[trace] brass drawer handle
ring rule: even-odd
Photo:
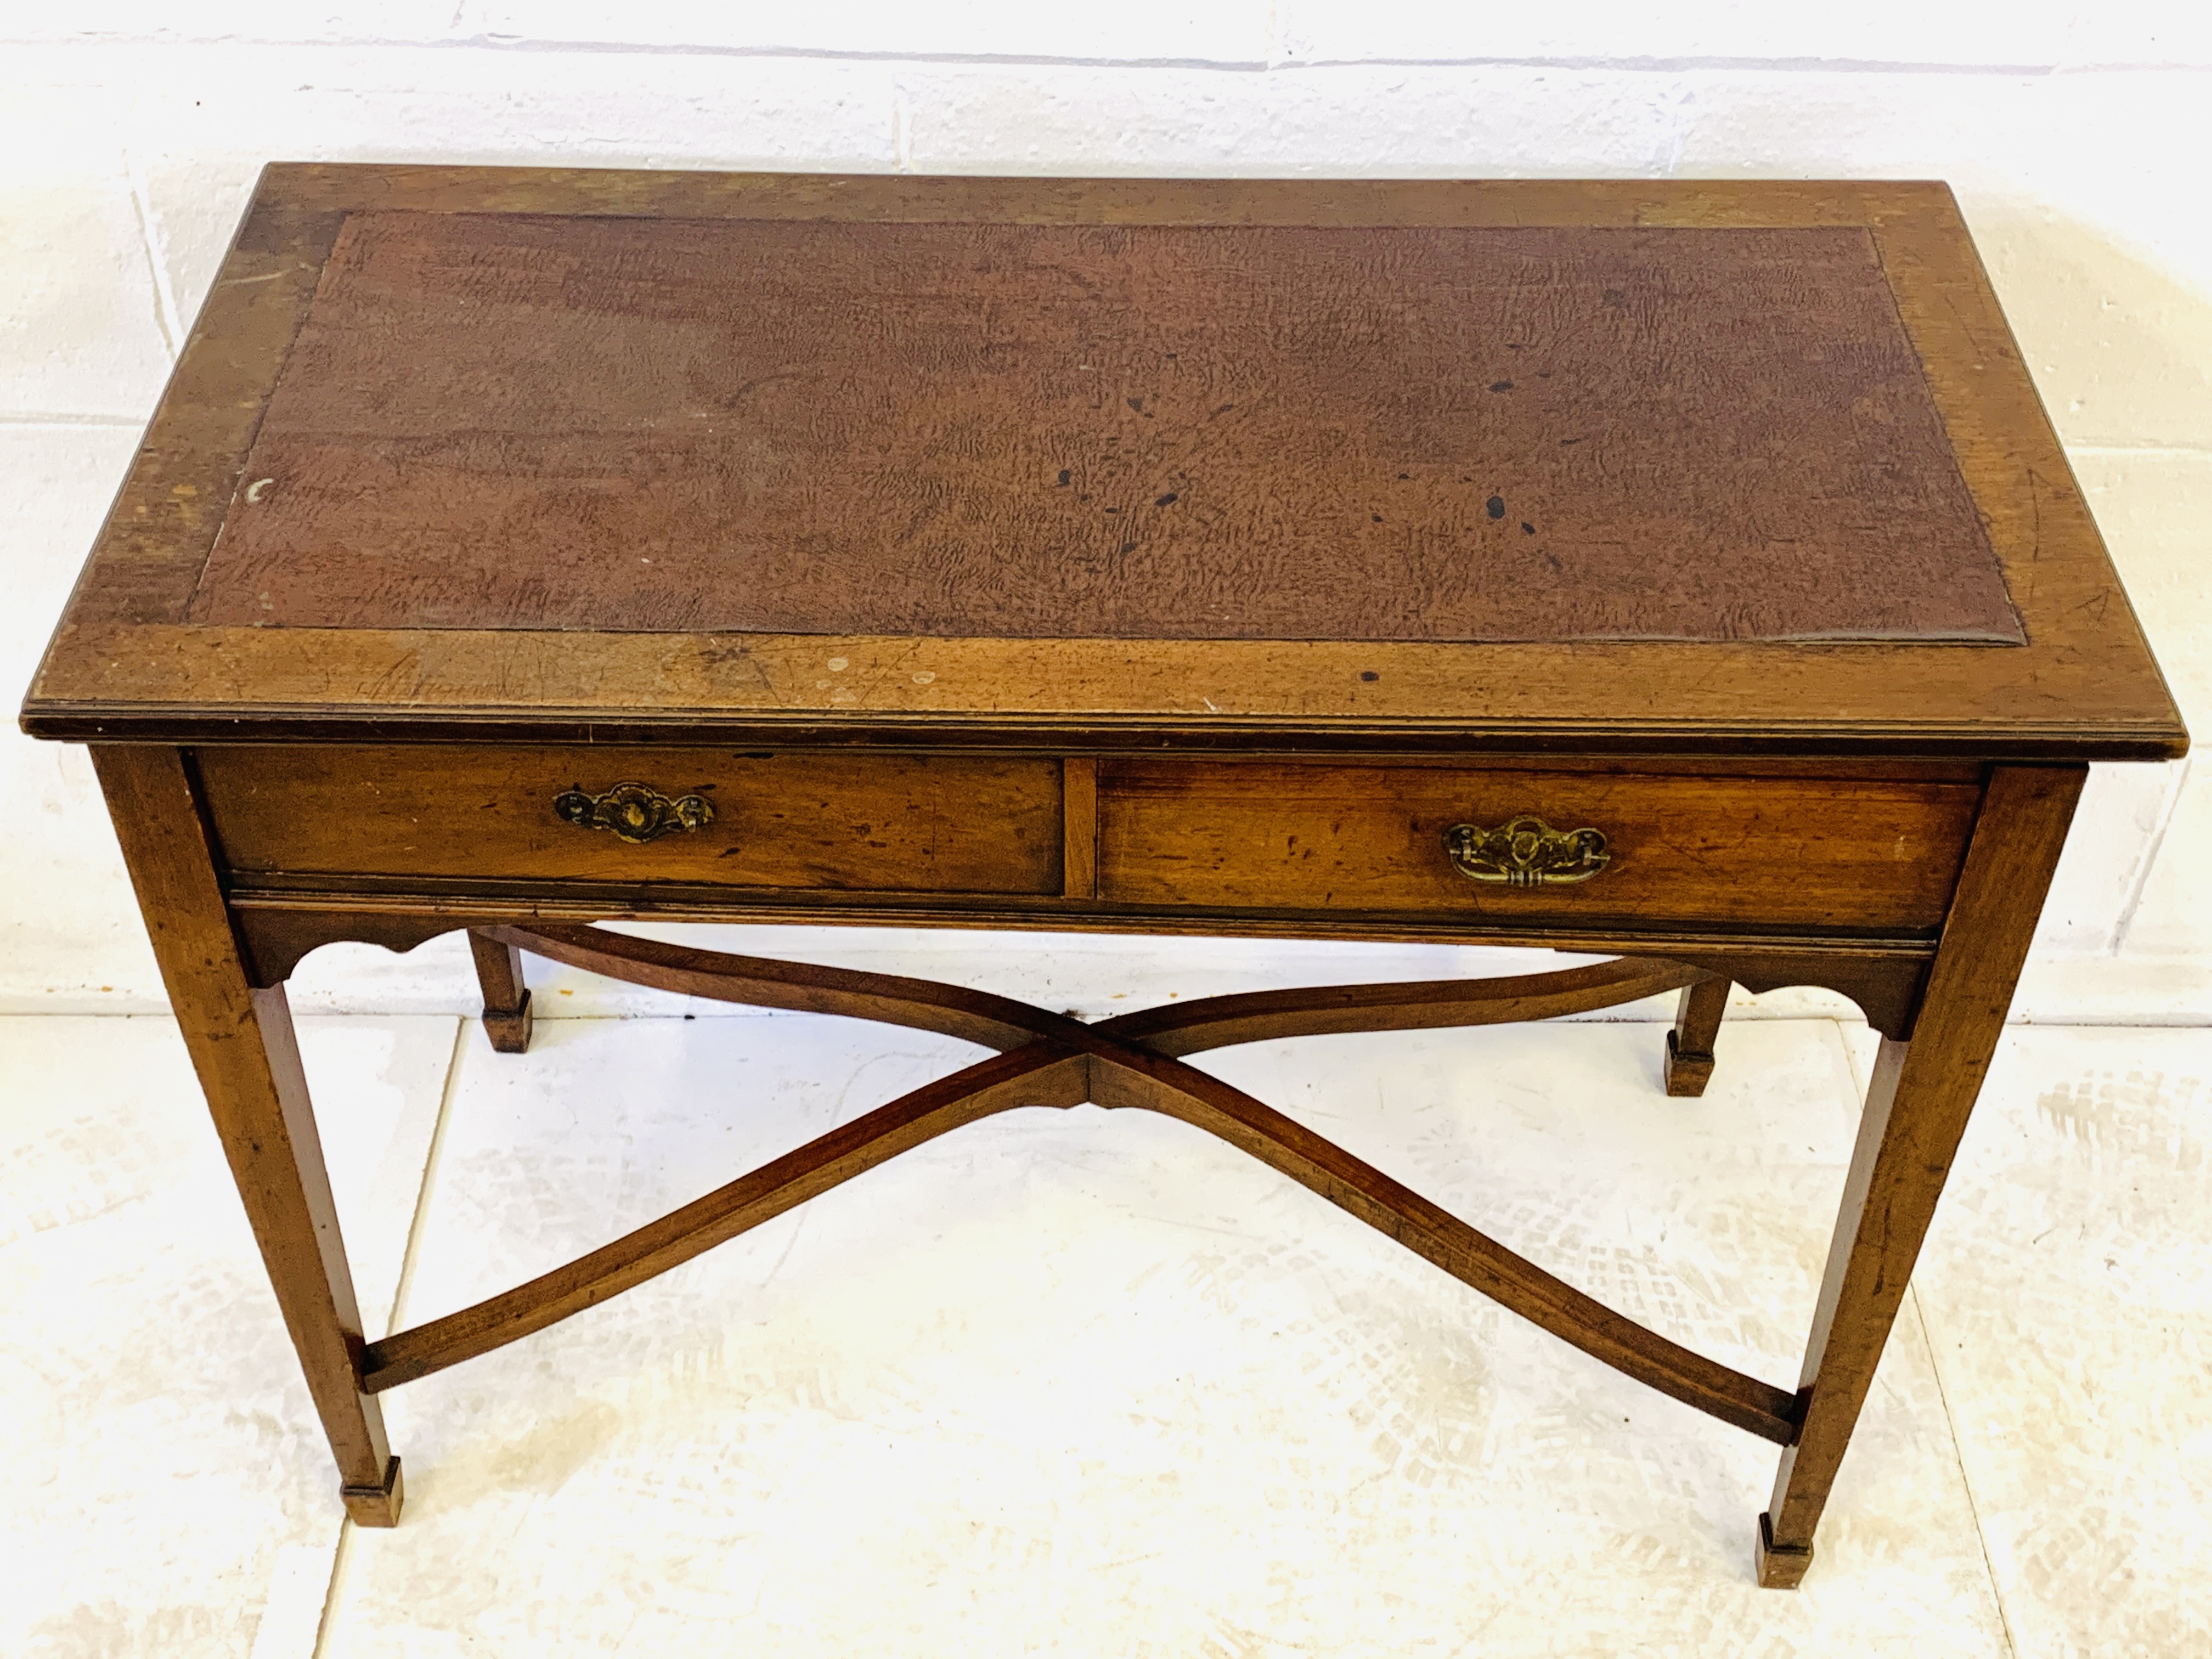
[[[1592,828],[1558,831],[1537,817],[1523,814],[1490,830],[1462,823],[1443,831],[1443,845],[1455,871],[1473,881],[1523,888],[1544,884],[1583,883],[1601,873],[1611,860],[1604,834]]]
[[[671,833],[696,831],[714,820],[713,805],[698,793],[672,799],[646,784],[625,781],[597,795],[584,793],[580,785],[554,798],[553,811],[563,820],[583,828],[608,830],[625,842],[645,843]]]

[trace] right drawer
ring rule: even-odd
[[[1131,761],[1102,763],[1098,775],[1098,897],[1108,902],[1168,908],[1413,916],[1462,914],[1489,922],[1711,924],[1864,933],[1929,933],[1942,923],[1982,792],[1976,778],[1870,778],[1578,771],[1405,764]],[[1462,833],[1456,858],[1446,834],[1458,824],[1488,830],[1532,819],[1562,833],[1552,876],[1519,883]],[[1591,829],[1604,836],[1602,861],[1572,857],[1565,837]]]

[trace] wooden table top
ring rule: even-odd
[[[778,742],[2148,757],[2181,753],[2187,739],[1946,189],[1922,184],[1007,180],[288,165],[268,169],[25,707],[27,729],[67,738],[690,736]]]

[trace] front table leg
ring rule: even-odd
[[[391,1454],[378,1401],[359,1391],[362,1325],[283,988],[252,989],[243,969],[191,778],[178,750],[147,745],[94,746],[93,757],[168,994],[336,1461],[346,1511],[359,1525],[395,1526],[403,1501],[398,1459]]]
[[[1994,769],[1909,1044],[1883,1039],[1868,1095],[1800,1380],[1804,1413],[1796,1443],[1784,1449],[1768,1513],[1761,1515],[1756,1559],[1759,1582],[1767,1588],[1796,1588],[1812,1560],[1814,1534],[2000,1034],[2087,769],[2076,765]]]

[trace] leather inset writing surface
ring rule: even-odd
[[[1423,640],[1889,640],[2018,642],[2019,623],[1867,234],[1862,229],[1364,228],[827,223],[362,212],[347,222],[274,396],[193,606],[199,621],[283,626],[781,632],[957,636]]]

